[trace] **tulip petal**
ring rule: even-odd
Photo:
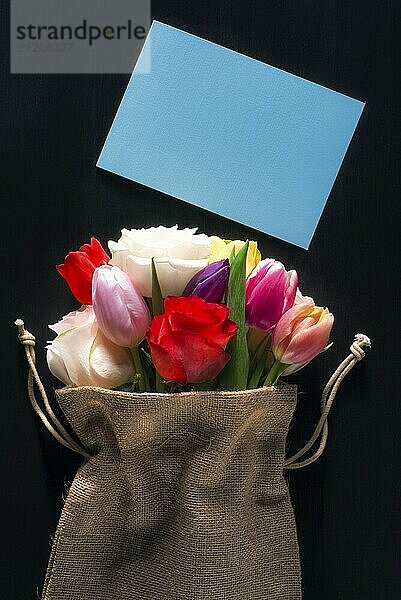
[[[209,262],[213,263],[221,259],[228,258],[230,255],[230,248],[228,248],[228,245],[224,240],[217,236],[210,236],[210,251]]]
[[[232,250],[236,256],[245,243],[243,240],[224,240],[216,236],[210,236],[210,250],[209,263],[213,263],[221,259],[230,257]],[[249,241],[246,263],[246,276],[250,275],[250,274],[261,260],[261,255],[259,250],[255,241]]]
[[[99,241],[95,237],[91,237],[90,243],[83,244],[79,249],[79,251],[89,255],[94,266],[99,266],[102,264],[106,264],[109,262],[110,258]]]
[[[260,283],[270,270],[274,264],[276,260],[268,258],[258,263],[258,264],[254,269],[251,274],[247,279],[246,293],[247,297],[251,296],[256,286]]]
[[[324,349],[328,342],[334,319],[333,314],[329,313],[324,318],[312,326],[295,334],[291,339],[282,358],[285,364],[301,363],[305,363],[311,360]]]
[[[246,284],[246,318],[248,325],[267,331],[271,330],[276,324],[282,315],[293,306],[296,295],[298,283],[298,276],[295,270],[286,271],[284,265],[280,262],[273,259],[265,259],[258,264],[247,279]]]
[[[87,255],[79,252],[71,252],[65,257],[64,264],[55,266],[60,275],[66,280],[71,291],[75,298],[82,304],[91,304],[91,284],[94,268],[93,264]]]
[[[285,376],[289,376],[297,372],[306,366],[310,361],[307,362],[298,364],[289,365],[286,369],[282,374],[281,376],[283,377]]]
[[[272,346],[276,349],[280,349],[287,338],[291,335],[294,322],[305,317],[310,313],[311,305],[307,303],[301,304],[303,303],[294,305],[294,306],[282,315],[273,332]],[[278,350],[277,355],[275,352],[276,358],[281,359],[281,350]]]
[[[296,292],[296,294],[294,302],[295,306],[297,304],[306,303],[314,305],[315,304],[314,299],[308,296],[304,296],[298,288]]]
[[[68,253],[63,264],[56,265],[57,270],[67,282],[71,291],[75,297],[81,304],[88,305],[92,303],[92,278],[95,268],[109,261],[109,257],[97,239],[92,236],[91,242],[80,247],[78,251]]]
[[[182,293],[183,296],[196,295],[204,300],[208,302],[221,302],[227,283],[230,269],[228,259],[222,259],[206,266],[191,279]]]
[[[93,306],[100,329],[115,344],[126,347],[137,346],[143,339],[150,323],[150,315],[149,310],[142,296],[140,296],[129,276],[116,266],[105,265],[96,269],[93,279]]]
[[[294,270],[290,270],[287,274],[287,279],[285,292],[284,301],[282,309],[282,313],[284,313],[291,308],[294,304],[298,288],[298,273]]]
[[[167,261],[163,261],[162,259],[156,259],[155,262],[163,297],[170,295],[177,296],[181,295],[189,281],[192,277],[208,264],[206,259],[198,260],[191,260],[171,259]]]

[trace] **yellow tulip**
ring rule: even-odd
[[[224,240],[216,236],[211,236],[210,241],[211,253],[209,257],[209,264],[225,258],[229,258],[233,249],[234,249],[235,256],[243,246],[245,242],[241,240]],[[255,267],[261,260],[261,254],[257,246],[257,242],[250,240],[247,254],[246,269],[246,276],[248,276]]]

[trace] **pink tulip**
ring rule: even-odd
[[[324,349],[328,342],[329,337],[334,321],[334,317],[327,308],[318,307],[313,304],[307,302],[296,305],[291,309],[285,313],[278,323],[273,333],[272,340],[272,350],[276,359],[283,364],[289,365],[302,364],[308,362]]]
[[[282,263],[272,259],[265,259],[258,264],[247,279],[246,284],[246,318],[247,324],[253,327],[267,331],[274,327],[284,313],[293,306],[297,291],[298,281],[298,277],[295,270],[287,271]]]
[[[307,299],[307,301],[296,304],[283,315],[277,324],[272,335],[272,345],[271,349],[275,358],[275,362],[266,378],[265,385],[274,385],[280,375],[288,375],[302,368],[326,347],[334,321],[334,317],[327,308],[317,307]]]
[[[299,288],[298,287],[296,294],[294,302],[294,305],[301,304],[309,303],[310,304],[315,304],[313,298],[312,298],[308,296],[304,296],[301,292]]]
[[[104,265],[97,268],[94,273],[92,287],[93,307],[99,327],[106,337],[118,345],[131,348],[137,346],[144,338],[151,319],[149,310],[143,298],[138,292],[127,274],[115,266]]]

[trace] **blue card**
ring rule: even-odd
[[[154,20],[98,161],[97,166],[302,247],[308,247],[364,106],[361,102],[170,26]]]

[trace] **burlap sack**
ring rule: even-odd
[[[301,580],[295,520],[283,471],[286,437],[296,403],[297,389],[292,384],[239,392],[208,392],[173,394],[132,394],[87,387],[62,389],[57,392],[57,399],[66,417],[82,443],[93,455],[79,470],[70,488],[57,529],[44,585],[43,600],[300,600]]]
[[[317,460],[324,451],[328,434],[327,419],[341,383],[354,366],[365,357],[364,348],[371,347],[371,340],[364,334],[356,334],[348,355],[331,376],[322,393],[320,418],[310,438],[300,450],[284,460],[285,440],[296,403],[296,386],[287,385],[240,392],[207,392],[176,394],[131,394],[87,387],[62,389],[56,393],[59,403],[84,448],[74,440],[53,411],[35,365],[35,337],[26,329],[22,320],[17,318],[18,337],[24,348],[28,366],[28,393],[32,407],[50,434],[64,446],[84,456],[86,460],[73,481],[57,529],[44,585],[43,600],[198,600],[209,599],[236,600],[299,600],[301,596],[300,573],[296,528],[283,470],[304,468]],[[42,407],[35,395],[35,384],[42,402]]]

